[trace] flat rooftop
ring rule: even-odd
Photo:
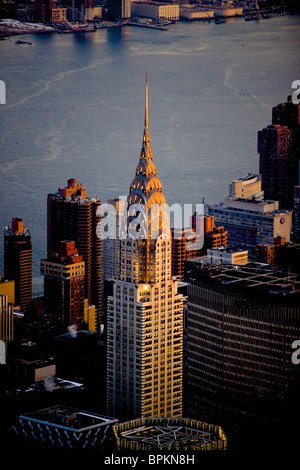
[[[118,445],[122,448],[130,447],[147,449],[172,449],[176,450],[185,449],[191,449],[198,450],[203,449],[207,446],[210,446],[226,448],[226,437],[221,427],[186,418],[142,418],[114,425],[114,430],[117,440]]]
[[[296,294],[299,301],[300,291],[300,274],[292,273],[277,269],[271,269],[268,265],[254,262],[250,262],[246,265],[234,266],[227,264],[221,264],[213,266],[200,264],[199,261],[190,259],[187,263],[187,274],[189,282],[205,284],[206,283],[210,285],[214,284],[225,289],[236,290],[244,295],[246,288],[250,294],[249,289],[257,289],[263,292],[267,292],[270,294],[281,294],[285,296],[289,294],[296,296]],[[244,288],[242,292],[240,288]]]
[[[64,406],[57,405],[55,406],[31,412],[27,414],[18,416],[20,420],[34,421],[44,425],[63,428],[75,432],[80,432],[88,430],[92,428],[110,424],[114,424],[118,421],[113,418],[100,415]]]

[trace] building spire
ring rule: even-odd
[[[146,83],[145,100],[145,127],[148,128],[148,81],[147,72],[146,75]]]

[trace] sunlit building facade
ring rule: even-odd
[[[101,201],[99,201],[97,196],[93,198],[87,197],[87,191],[84,185],[78,183],[76,179],[69,178],[66,187],[60,187],[57,192],[48,194],[47,201],[47,256],[53,256],[59,248],[61,241],[69,240],[74,241],[79,254],[85,263],[85,296],[91,305],[95,305],[97,313],[97,331],[100,332],[101,328],[101,294],[102,282],[101,278],[102,244],[101,236],[98,236],[101,225]]]
[[[180,417],[182,413],[182,393],[183,297],[177,290],[177,282],[172,277],[172,261],[171,257],[172,243],[166,202],[152,157],[148,124],[148,86],[146,81],[146,102],[145,125],[141,152],[135,176],[130,186],[130,192],[127,199],[127,217],[125,225],[127,233],[121,243],[121,279],[114,282],[113,295],[108,297],[107,318],[107,410],[110,415],[118,418],[129,419],[140,417]]]
[[[50,256],[46,259],[41,261],[41,272],[44,276],[44,293],[47,312],[52,315],[57,322],[66,327],[74,325],[81,327],[84,320],[84,306],[85,284],[85,264],[82,256],[78,255],[78,251],[75,247],[75,242],[71,241],[63,241],[56,255]]]

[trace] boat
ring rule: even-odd
[[[215,24],[222,24],[226,22],[223,18],[216,18],[215,20]]]
[[[18,40],[14,43],[17,44],[25,44],[32,45],[32,43],[30,42],[19,40]]]
[[[244,20],[245,18],[245,21],[253,21],[254,17],[252,16],[245,16]]]

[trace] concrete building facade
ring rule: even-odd
[[[233,198],[227,197],[220,205],[206,205],[208,214],[214,216],[216,224],[222,224],[228,231],[228,247],[240,247],[249,250],[249,255],[253,255],[257,245],[263,243],[273,243],[274,238],[279,236],[284,237],[288,243],[291,237],[292,225],[292,211],[284,210],[279,210],[279,205],[278,201],[262,201]]]
[[[179,20],[179,5],[170,4],[154,2],[132,2],[131,7],[132,16],[137,16],[149,18],[156,20],[171,20],[175,21]]]

